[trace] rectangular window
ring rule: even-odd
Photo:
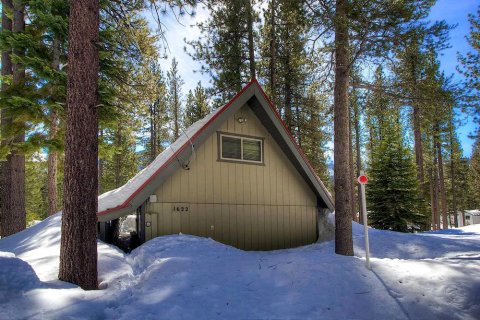
[[[225,136],[222,135],[222,158],[229,159],[235,159],[240,160],[242,159],[241,146],[241,139],[233,137]]]
[[[242,139],[243,147],[243,160],[254,161],[261,162],[262,158],[261,151],[261,140]]]
[[[251,163],[263,163],[263,139],[250,137],[227,135],[219,132],[219,149],[219,159],[221,160],[246,162]]]

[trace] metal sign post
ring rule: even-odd
[[[369,240],[368,235],[368,227],[367,216],[366,203],[365,188],[365,184],[368,182],[368,178],[365,176],[363,171],[361,171],[361,175],[358,177],[358,181],[360,185],[361,200],[362,206],[361,210],[362,210],[363,223],[364,227],[365,250],[366,258],[366,265],[367,269],[371,269],[370,262]]]

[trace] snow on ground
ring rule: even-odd
[[[0,319],[265,319],[480,319],[480,225],[423,234],[404,234],[370,229],[372,257],[372,272],[364,267],[363,228],[354,223],[355,258],[335,255],[333,241],[292,249],[264,252],[245,252],[208,239],[184,235],[160,237],[146,243],[128,255],[99,241],[99,277],[103,290],[84,291],[73,285],[57,280],[61,215],[56,215],[16,235],[0,240]]]

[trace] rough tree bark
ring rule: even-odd
[[[50,148],[47,161],[48,166],[47,170],[48,210],[48,215],[54,215],[57,211],[57,175],[58,159],[57,152],[54,148]],[[58,71],[60,63],[60,41],[56,36],[53,40],[53,53],[52,68]],[[58,128],[58,118],[57,111],[52,107],[51,114],[51,121],[50,125],[49,132],[50,139],[55,139],[57,134]],[[53,97],[53,88],[52,90],[52,99]]]
[[[458,217],[457,213],[456,194],[456,174],[455,170],[454,151],[454,145],[453,124],[453,117],[452,117],[450,125],[450,151],[451,157],[450,161],[451,181],[452,203],[452,210],[454,218],[454,226],[458,228]]]
[[[26,225],[25,196],[25,156],[20,153],[16,150],[12,150],[3,164],[2,169],[2,213],[1,224],[2,222],[1,236],[4,237],[14,234],[25,229]],[[24,12],[24,6],[23,1],[15,1],[12,5],[12,1],[2,1],[2,25],[5,30],[11,30],[15,33],[21,33],[25,31]],[[12,64],[9,50],[2,53],[2,75],[11,75],[13,72],[13,86],[21,86],[25,78],[25,71],[19,63]],[[9,145],[21,143],[25,142],[25,134],[22,132],[16,134],[13,138],[2,141],[3,144]],[[6,109],[2,109],[2,130],[14,123],[11,116]],[[18,56],[21,56],[25,53],[20,49],[14,49],[13,53]],[[8,18],[6,12],[13,10],[13,22]],[[2,81],[2,91],[7,90],[8,86]]]
[[[285,122],[287,127],[292,134],[294,134],[293,129],[294,128],[293,121],[292,109],[293,104],[294,94],[292,87],[292,81],[291,56],[288,50],[285,53],[285,57],[283,61],[283,68],[285,72],[284,83],[284,95],[285,103],[284,108],[285,114],[284,112]],[[285,33],[285,42],[288,43],[289,41],[289,35],[288,26],[286,26],[287,29]]]
[[[122,156],[119,152],[114,155],[115,167],[114,165],[115,184],[115,188],[119,188],[122,184],[121,178],[122,164]],[[118,245],[119,241],[120,229],[120,221],[121,220],[117,219],[112,220],[110,225],[112,232],[111,244]],[[117,144],[120,145],[123,143],[121,128],[118,128],[115,134],[115,139]]]
[[[115,165],[114,168],[115,184],[115,188],[121,187],[122,183],[121,179],[122,163],[122,154],[118,152],[116,152],[114,156]],[[122,134],[120,127],[116,129],[115,136],[115,140],[116,144],[120,146],[123,143]]]
[[[1,174],[0,178],[1,186],[1,209],[0,214],[1,232],[0,236],[4,237],[12,234],[10,225],[12,220],[10,216],[11,211],[7,209],[7,205],[6,201],[8,197],[6,193],[7,188],[9,188],[7,184],[9,180],[6,177],[7,165],[6,161],[2,161],[1,166]],[[13,5],[11,0],[2,0],[2,31],[5,30],[12,31],[12,21],[6,13],[13,10]],[[2,51],[1,70],[2,77],[7,77],[12,75],[11,49]],[[2,102],[1,117],[1,123],[2,137],[4,134],[6,125],[9,120],[5,108]],[[4,92],[9,88],[5,81],[1,81],[1,91]],[[7,145],[8,141],[4,139],[1,140],[2,145]]]
[[[157,144],[158,138],[157,121],[157,108],[155,103],[151,103],[149,107],[150,115],[150,162],[154,161],[157,155]]]
[[[302,147],[302,132],[300,129],[302,125],[301,122],[301,111],[298,103],[295,103],[295,110],[296,132],[297,142],[300,147]]]
[[[179,117],[180,109],[180,103],[178,95],[178,91],[179,89],[176,81],[175,79],[174,92],[174,137],[174,141],[178,139],[179,135],[180,125],[180,115]]]
[[[98,195],[102,194],[103,192],[103,186],[102,182],[104,170],[104,161],[102,158],[98,157]],[[99,132],[99,137],[102,141],[104,136],[103,132],[103,129],[100,129]]]
[[[431,209],[431,220],[432,230],[437,230],[436,217],[436,211],[437,213],[436,204],[436,192],[434,180],[434,172],[433,168],[431,168],[427,171],[429,171],[429,175],[431,183],[430,184],[430,189]]]
[[[442,228],[444,229],[448,229],[447,208],[447,204],[445,186],[444,174],[443,161],[441,144],[437,137],[437,144],[438,168],[438,173],[439,171],[438,179],[439,187],[438,191],[439,191],[441,210],[442,220]]]
[[[336,0],[335,29],[335,75],[334,98],[334,172],[335,194],[335,208],[336,212],[335,217],[335,253],[343,255],[353,255],[352,227],[351,218],[351,195],[349,191],[350,176],[349,165],[349,138],[348,131],[349,127],[348,104],[349,54],[348,21],[347,10],[348,4],[348,0]]]
[[[68,69],[67,96],[67,108],[64,191],[64,208],[62,220],[59,279],[74,283],[87,290],[98,288],[97,269],[97,247],[96,238],[98,201],[97,203],[98,173],[97,161],[98,153],[98,114],[97,105],[98,95],[97,91],[98,85],[99,56],[98,52],[99,30],[99,0],[75,0],[70,2]]]
[[[351,204],[351,208],[352,220],[358,222],[357,214],[355,208],[356,210],[355,197],[355,174],[353,156],[353,141],[352,132],[353,128],[352,123],[353,119],[351,119],[350,115],[350,111],[349,113],[349,160],[350,182],[350,186],[351,200],[352,198]]]
[[[433,159],[432,178],[430,179],[432,187],[431,188],[431,203],[432,217],[434,224],[434,230],[440,230],[440,219],[438,209],[438,195],[439,191],[438,176],[438,162],[436,141],[434,137],[433,152]]]
[[[424,170],[423,151],[421,132],[420,111],[418,106],[415,104],[413,107],[413,119],[414,139],[415,157],[417,169],[417,178],[420,184],[423,191],[425,190]]]
[[[356,173],[357,177],[359,177],[362,169],[361,162],[361,157],[360,134],[360,129],[358,103],[354,103],[354,125],[355,135],[356,157]],[[363,224],[363,216],[361,208],[362,208],[362,201],[361,196],[360,196],[357,191],[357,199],[359,215],[358,220],[359,223]]]
[[[250,78],[252,79],[256,79],[256,75],[255,58],[254,53],[253,20],[253,12],[251,2],[251,0],[245,0],[246,2],[247,16],[247,30],[248,34],[249,50],[249,56]]]
[[[292,130],[293,126],[292,125],[292,110],[293,98],[293,94],[291,86],[291,80],[290,76],[291,72],[289,65],[290,65],[290,57],[288,53],[287,52],[285,64],[286,70],[286,74],[284,88],[285,100],[285,104],[284,108],[285,112],[285,122],[289,131],[293,133]]]
[[[47,193],[48,201],[48,216],[55,214],[57,211],[57,169],[58,163],[57,152],[51,148],[49,151],[47,162],[48,167],[47,170],[47,185],[48,195]],[[50,138],[53,139],[57,132],[57,112],[54,110],[52,110],[51,115],[50,134]]]
[[[421,189],[425,198],[429,191],[426,189],[425,180],[423,152],[421,125],[421,111],[417,101],[416,100],[412,100],[412,116],[413,120],[414,142],[415,158],[417,170],[417,178],[420,184]],[[416,61],[412,58],[410,65],[410,73],[412,81],[412,87],[411,89],[414,96],[414,99],[418,99],[417,88],[417,77],[416,73],[417,67]]]

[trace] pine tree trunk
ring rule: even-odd
[[[98,155],[98,110],[97,112],[99,57],[98,51],[99,31],[99,0],[94,0],[70,1],[69,32],[68,73],[67,92],[67,108],[64,191],[64,209],[62,220],[59,279],[76,284],[86,290],[98,288],[97,267],[97,247],[96,238],[98,201],[97,203],[98,173],[97,161]]]
[[[369,142],[370,157],[373,151],[373,144],[375,133],[372,122],[371,117],[370,117],[367,112],[367,119],[369,134],[369,139],[368,144]]]
[[[26,225],[25,196],[25,156],[21,154],[16,150],[12,150],[3,165],[2,176],[3,181],[2,190],[2,238],[11,235],[25,229]],[[21,33],[25,31],[24,12],[24,5],[22,1],[14,1],[13,6],[11,1],[2,1],[2,23],[4,30],[11,30],[15,33]],[[17,63],[13,65],[8,51],[2,54],[2,75],[8,75],[13,73],[13,84],[17,86],[22,86],[25,78],[25,71],[21,65]],[[4,109],[2,109],[2,129],[12,124],[11,115]],[[12,144],[22,143],[26,140],[24,133],[19,133],[10,140],[4,141],[7,145]],[[13,7],[13,23],[5,16],[5,10],[12,10]],[[13,53],[18,56],[25,55],[21,49],[14,49]],[[2,91],[7,89],[7,85],[2,82]],[[3,67],[3,61],[5,61],[5,70]]]
[[[47,193],[48,201],[48,215],[54,215],[57,211],[57,162],[57,154],[56,150],[50,149],[49,152],[47,162],[48,167],[47,170],[47,185],[48,195]],[[50,136],[51,140],[55,137],[57,130],[57,114],[55,110],[52,110],[51,113]]]
[[[429,168],[430,186],[430,192],[431,212],[431,220],[432,230],[437,230],[437,220],[436,215],[437,211],[436,204],[436,195],[434,174],[434,170],[432,167],[430,170]]]
[[[236,81],[235,82],[234,89],[235,87],[235,92],[239,92],[241,91],[243,86],[242,77],[242,65],[240,62],[237,64],[237,68],[235,74]],[[228,97],[229,100],[232,97]],[[237,40],[235,41],[239,41],[241,40]]]
[[[102,183],[104,171],[104,161],[99,155],[98,160],[98,190],[97,194],[99,195],[103,194],[104,190],[103,189],[103,185]],[[102,141],[103,139],[103,131],[101,128],[99,131],[99,137]]]
[[[247,30],[248,34],[249,50],[249,56],[250,78],[252,79],[256,79],[256,72],[254,50],[253,28],[253,15],[252,8],[250,0],[245,0],[246,1],[247,17]]]
[[[452,210],[454,218],[454,225],[457,229],[458,225],[457,205],[456,203],[456,183],[454,154],[454,149],[453,128],[453,119],[451,119],[450,128],[450,148],[451,160],[450,165],[451,177],[451,181],[452,203]]]
[[[294,103],[295,107],[295,128],[298,146],[302,147],[303,140],[302,142],[302,140],[303,126],[301,116],[302,111],[300,109],[298,101]],[[303,110],[304,112],[306,111],[304,110]]]
[[[437,148],[438,162],[439,178],[438,183],[439,181],[439,187],[440,201],[442,213],[442,223],[443,229],[448,229],[447,208],[447,204],[445,186],[444,174],[443,161],[441,144],[437,137]]]
[[[156,114],[156,108],[155,103],[150,105],[150,162],[154,161],[157,155],[157,144],[158,136],[157,138],[158,132],[157,134],[156,119],[157,119]]]
[[[351,196],[350,192],[349,149],[349,138],[348,131],[349,127],[348,104],[349,55],[348,20],[347,12],[348,0],[336,0],[335,33],[335,63],[334,110],[334,172],[335,194],[335,253],[343,255],[353,255],[352,227],[351,218]]]
[[[25,229],[26,225],[25,192],[25,155],[16,152],[12,154],[11,160],[12,164],[12,194],[11,192],[12,210],[15,214],[16,226],[18,231]],[[13,1],[14,6],[14,10],[13,33],[23,33],[25,30],[25,5],[22,0]],[[23,86],[25,81],[25,70],[20,63],[15,63],[13,66],[13,83],[17,86]],[[23,132],[14,137],[13,143],[21,143],[25,142],[25,133]],[[23,49],[14,49],[13,53],[18,56],[21,57],[25,55]]]
[[[422,143],[421,132],[420,112],[419,107],[415,104],[413,107],[413,119],[414,139],[415,157],[417,169],[417,178],[423,191],[425,190],[424,170],[423,149]]]
[[[277,105],[276,88],[276,42],[275,19],[275,12],[276,0],[271,0],[271,14],[270,23],[271,23],[270,42],[270,96],[275,106],[278,108],[280,107]]]
[[[1,231],[0,236],[5,237],[14,233],[13,223],[11,215],[11,210],[7,209],[8,206],[7,201],[9,197],[6,190],[10,190],[8,175],[9,166],[7,165],[7,161],[2,161],[1,166],[1,200],[1,208],[0,215]],[[2,0],[2,31],[12,31],[12,22],[7,13],[13,10],[12,0]],[[11,50],[9,49],[2,51],[1,68],[2,77],[11,76],[12,74]],[[7,113],[7,109],[3,107],[1,110],[1,124],[2,136],[5,136],[5,131],[7,123],[10,121]],[[5,81],[1,81],[1,89],[2,93],[9,89]],[[8,141],[3,138],[1,142],[3,146],[8,145]]]
[[[352,220],[358,222],[357,214],[355,209],[355,178],[354,173],[355,175],[353,156],[353,143],[352,132],[353,128],[352,123],[352,118],[351,120],[349,116],[349,160],[350,182],[350,190],[352,202],[351,200],[351,206]],[[350,113],[349,111],[349,115],[350,117]]]
[[[287,55],[286,65],[287,71],[285,79],[285,122],[287,126],[291,133],[293,128],[292,123],[292,95],[293,97],[292,90],[290,80],[289,60],[289,56]]]
[[[356,173],[357,177],[359,177],[362,169],[361,164],[361,157],[360,134],[360,129],[358,103],[354,103],[354,125],[355,135],[356,157]],[[358,221],[359,223],[363,224],[363,214],[361,209],[362,207],[362,201],[361,197],[357,191],[357,196],[358,210],[359,214]]]
[[[174,94],[174,140],[177,140],[179,136],[179,120],[180,122],[179,115],[179,111],[180,113],[179,106],[178,91],[178,87],[175,83]]]
[[[48,215],[54,215],[57,211],[57,168],[58,162],[57,155],[57,151],[50,147],[47,162],[48,166],[47,170],[48,210]],[[53,55],[52,68],[58,71],[60,62],[60,42],[56,36],[53,40]],[[50,139],[55,139],[58,129],[58,116],[54,106],[51,110],[51,121],[50,125],[49,132]],[[54,101],[53,92],[53,87],[52,90],[52,102]]]
[[[438,160],[436,152],[437,152],[436,147],[436,140],[434,141],[433,150],[433,163],[432,174],[433,176],[431,181],[432,187],[432,194],[431,201],[432,215],[434,223],[434,230],[439,230],[440,228],[440,218],[438,210],[438,196],[439,192],[438,173]]]
[[[121,160],[121,154],[117,151],[114,156],[115,165],[114,168],[115,184],[115,188],[117,188],[121,186],[122,185],[121,176],[122,163]],[[120,128],[118,128],[115,134],[115,139],[117,146],[121,146],[123,142]]]
[[[436,170],[434,178],[435,186],[434,184],[435,197],[434,195],[435,208],[436,226],[436,230],[440,230],[441,228],[440,217],[441,215],[439,207],[439,194],[440,196],[439,187],[438,168],[438,163],[436,169]]]
[[[415,158],[417,170],[417,178],[420,184],[421,189],[424,195],[428,194],[425,184],[424,170],[423,148],[422,143],[421,120],[420,109],[417,101],[415,100],[418,98],[417,89],[417,77],[416,73],[417,67],[416,61],[412,58],[410,68],[410,74],[412,81],[411,85],[412,85],[411,91],[413,95],[412,104],[414,139]]]

